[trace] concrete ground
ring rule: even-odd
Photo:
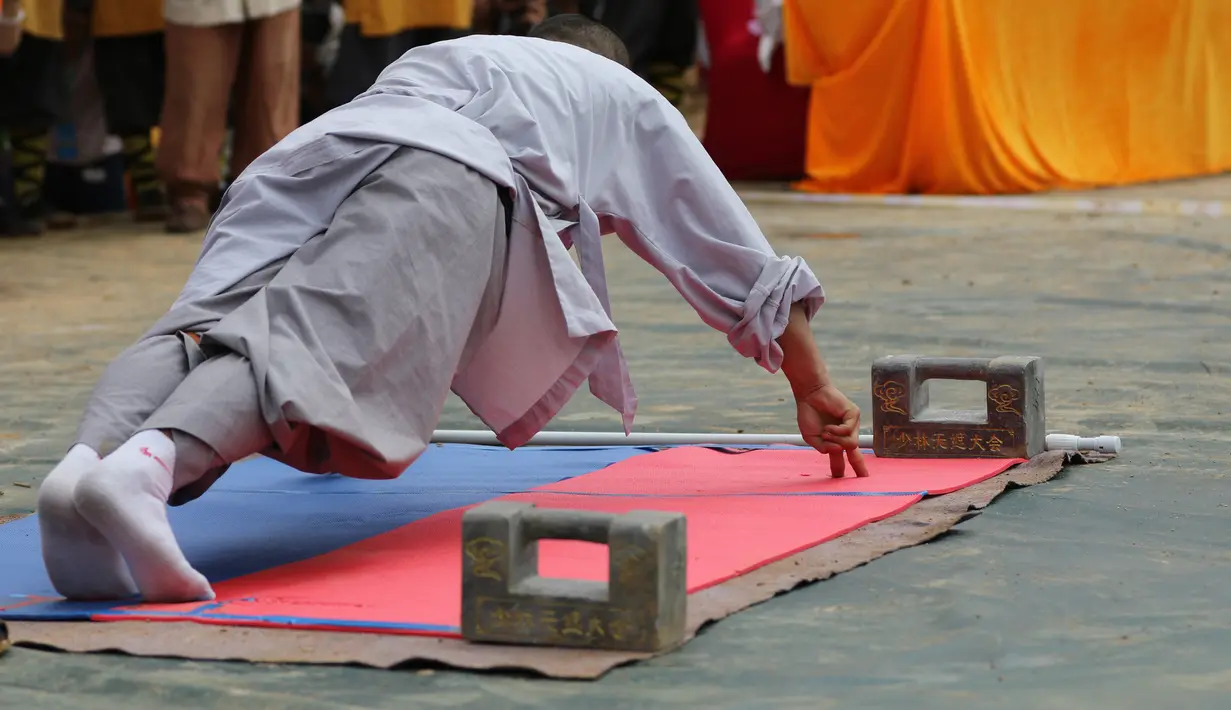
[[[1052,431],[1122,435],[1126,451],[1116,462],[1071,470],[1048,484],[1011,493],[946,536],[756,607],[711,627],[681,651],[588,684],[427,670],[383,671],[344,667],[261,666],[15,650],[0,658],[0,708],[288,708],[530,707],[887,708],[1225,708],[1231,705],[1231,432],[1231,219],[1132,217],[969,210],[795,206],[753,207],[778,249],[809,258],[830,296],[814,328],[839,384],[867,411],[869,366],[876,356],[908,352],[939,355],[1039,354],[1046,358],[1048,423]],[[0,515],[31,511],[38,482],[70,442],[77,416],[100,369],[170,303],[190,268],[199,242],[124,225],[0,243]],[[612,240],[608,260],[616,314],[643,402],[638,427],[645,430],[790,431],[794,417],[785,382],[738,358],[719,335],[703,326],[664,282]],[[615,429],[617,419],[584,394],[558,419],[555,429]],[[1220,199],[1226,178],[1129,189],[1131,196]],[[476,422],[453,401],[441,426],[474,427]]]

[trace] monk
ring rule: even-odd
[[[168,524],[166,508],[198,498],[236,461],[260,453],[303,471],[372,479],[398,478],[428,445],[451,389],[511,448],[524,444],[560,410],[583,382],[621,415],[629,432],[637,404],[610,314],[599,239],[610,232],[664,274],[690,305],[738,351],[770,371],[783,370],[794,393],[800,430],[809,443],[828,457],[832,475],[868,473],[858,448],[859,410],[832,383],[808,324],[825,298],[815,275],[800,258],[778,256],[675,108],[627,67],[627,52],[615,33],[581,16],[561,16],[540,24],[530,36],[474,36],[413,49],[387,69],[367,93],[297,130],[249,166],[224,195],[195,268],[171,310],[106,369],[83,416],[75,444],[46,480],[38,495],[44,558],[55,588],[69,599],[116,599],[138,593],[153,603],[212,599],[209,582],[188,564]]]

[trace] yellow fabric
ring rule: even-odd
[[[999,194],[1132,183],[1221,172],[1231,168],[1231,2],[1214,0],[785,0],[784,17],[788,81],[811,88],[806,179],[797,187],[812,191],[882,193]]]
[[[346,24],[359,24],[362,35],[375,37],[390,36],[409,29],[434,28],[469,29],[473,18],[474,0],[419,0],[412,2],[405,0],[343,0]]]
[[[64,5],[63,0],[24,0],[21,4],[26,16],[23,26],[23,33],[42,38],[58,40],[63,39],[63,17]]]
[[[93,4],[92,29],[94,35],[98,37],[123,37],[160,32],[164,30],[163,7],[163,0],[96,0]]]

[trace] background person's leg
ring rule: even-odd
[[[165,82],[165,52],[162,32],[131,36],[101,37],[94,40],[95,74],[103,97],[108,128],[122,139],[125,169],[131,181],[132,195],[136,204],[135,216],[140,221],[160,221],[165,219],[167,210],[165,190],[156,171],[156,153],[152,139],[152,129],[160,124]]]
[[[239,23],[204,28],[167,23],[165,31],[166,79],[164,104],[161,114],[161,136],[156,163],[158,172],[167,189],[170,211],[167,224],[168,232],[179,233],[198,231],[207,227],[211,215],[210,198],[218,189],[221,179],[221,152],[225,139],[228,109],[240,54],[243,26]]]
[[[699,12],[697,0],[664,0],[664,19],[655,44],[649,54],[648,79],[677,109],[682,105],[687,89],[686,74],[695,62],[698,38]]]
[[[301,64],[300,57],[300,11],[294,10],[246,22],[243,26],[243,41],[233,101],[235,114],[232,155],[229,176],[232,181],[254,160],[299,126]]]
[[[12,175],[13,205],[2,204],[6,196],[0,196],[0,206],[7,214],[0,218],[0,225],[7,223],[7,233],[13,236],[40,235],[45,229],[46,205],[44,195],[50,129],[68,104],[67,84],[62,53],[62,42],[27,34],[12,57],[0,57],[0,133],[7,131],[12,148],[11,165]]]
[[[583,11],[618,34],[628,48],[633,70],[648,81],[650,77],[650,67],[659,37],[667,17],[667,9],[664,5],[664,0],[606,0],[598,3],[592,0],[586,4]]]

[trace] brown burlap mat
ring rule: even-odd
[[[561,679],[596,679],[617,666],[649,658],[652,654],[640,654],[471,644],[460,640],[410,636],[229,627],[183,622],[9,622],[9,637],[15,645],[71,652],[120,652],[134,655],[273,663],[357,664],[379,668],[418,667],[448,667],[473,670],[530,672]],[[840,537],[689,597],[689,639],[704,626],[806,583],[818,581],[857,567],[886,554],[931,540],[984,508],[1007,489],[1040,484],[1057,475],[1065,466],[1103,461],[1110,457],[1049,451],[988,480],[949,494],[925,499],[896,516],[863,527]]]

